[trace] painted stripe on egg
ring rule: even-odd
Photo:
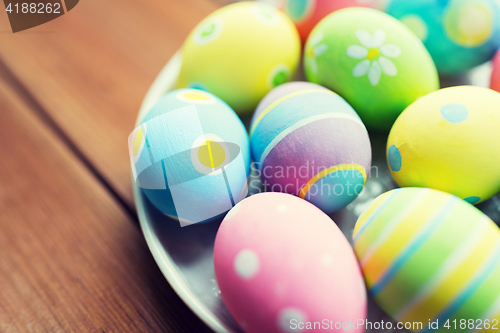
[[[409,318],[412,320],[426,320],[430,318],[437,318],[439,314],[453,302],[456,297],[470,282],[474,278],[474,273],[478,271],[487,259],[489,255],[494,249],[498,239],[496,235],[488,231],[474,249],[462,258],[462,261],[450,275],[442,276],[442,280],[435,290],[439,293],[431,295],[420,303],[412,312],[407,314],[405,318]],[[478,260],[478,258],[483,258],[483,260]]]
[[[421,209],[413,214],[407,216],[404,224],[399,225],[393,232],[391,239],[380,245],[370,260],[363,260],[366,248],[362,246],[366,243],[370,244],[377,241],[378,237],[385,231],[387,219],[384,217],[384,213],[380,214],[372,225],[369,232],[376,235],[375,239],[370,238],[371,235],[367,233],[363,240],[362,244],[357,245],[356,248],[364,263],[361,267],[368,272],[365,277],[370,287],[383,277],[386,272],[390,269],[390,265],[398,259],[399,254],[404,252],[416,237],[425,227],[446,202],[445,197],[440,197],[431,202],[427,202],[425,210]],[[415,196],[416,191],[401,191],[397,198],[396,197],[391,205],[392,209],[402,210],[406,203],[412,201]],[[392,216],[395,212],[388,208],[387,216]],[[384,258],[382,264],[377,258]],[[411,197],[406,196],[411,193]]]
[[[259,163],[259,168],[262,168],[264,162],[266,158],[275,146],[280,142],[287,136],[293,132],[298,129],[314,122],[332,118],[341,119],[348,119],[358,123],[363,126],[364,126],[362,122],[356,117],[343,113],[332,112],[332,113],[321,114],[307,118],[297,122],[280,133],[275,137],[265,149],[262,154]]]
[[[364,126],[359,117],[351,106],[339,96],[329,91],[321,91],[319,92],[311,92],[307,94],[300,94],[287,98],[273,108],[266,116],[262,118],[252,134],[252,147],[255,156],[259,156],[278,134],[297,123],[314,116],[333,113],[338,114],[345,114],[352,117],[361,125],[360,132],[366,131]],[[260,161],[260,158],[255,159]]]
[[[448,318],[454,313],[467,301],[489,276],[495,269],[499,265],[500,261],[500,241],[497,242],[495,249],[491,252],[489,257],[487,261],[483,264],[481,268],[475,275],[473,280],[462,292],[449,307],[445,309],[439,317],[442,321],[442,318]]]
[[[365,222],[359,224],[359,228],[355,228],[353,235],[354,237],[354,243],[356,243],[360,237],[376,218],[389,204],[396,196],[398,193],[398,189],[392,191],[384,197],[380,197],[381,199],[377,207],[373,213],[366,217]]]
[[[326,90],[316,89],[310,89],[306,90],[303,90],[291,93],[279,99],[266,108],[258,117],[255,121],[250,131],[250,136],[252,136],[255,130],[262,119],[265,116],[274,108],[278,105],[285,100],[293,97],[299,95],[309,93],[326,93],[336,95],[334,92]]]
[[[372,257],[375,252],[384,244],[385,244],[395,231],[400,224],[400,221],[406,219],[417,207],[425,198],[428,194],[430,190],[426,189],[417,193],[417,194],[405,208],[398,213],[387,223],[382,232],[378,238],[365,252],[363,257],[360,262],[361,266],[365,266]]]
[[[489,218],[457,198],[435,190],[403,188],[386,209],[382,210],[354,245],[355,251],[362,268],[369,292],[381,307],[396,320],[400,322],[425,322],[438,320],[441,326],[448,320],[464,318],[483,319],[500,319],[500,284],[500,248],[499,231]],[[371,203],[369,210],[358,219],[357,225],[358,229],[369,219],[384,200]],[[417,194],[421,191],[428,192],[424,200],[419,200]],[[413,228],[418,219],[424,220],[424,225]],[[402,227],[397,231],[394,225],[394,220],[398,220]],[[363,266],[366,260],[371,262],[369,267]],[[409,205],[416,206],[410,213]],[[422,213],[430,211],[430,216]],[[404,232],[410,236],[405,238]]]
[[[483,319],[483,322],[488,319],[489,320],[496,319],[500,318],[500,296],[497,297],[497,298],[485,314],[479,317]],[[472,332],[479,332],[484,330],[482,329],[483,328],[471,331]]]
[[[457,317],[465,318],[464,312],[471,310],[475,310],[479,311],[474,315],[474,318],[481,318],[483,313],[485,313],[494,306],[500,292],[500,284],[497,282],[500,281],[500,266],[499,264],[481,285],[479,288],[467,301],[453,316],[453,318],[459,318]],[[491,319],[496,319],[500,322],[500,313],[497,313],[497,316]],[[482,303],[477,306],[479,299]]]
[[[370,202],[367,203],[369,206],[367,210],[361,214],[358,220],[353,229],[353,231],[352,238],[354,242],[357,238],[357,235],[361,228],[366,228],[366,223],[365,223],[368,219],[368,217],[372,216],[373,212],[379,207],[382,202],[384,202],[388,194],[388,192],[384,193],[385,194],[380,195],[374,199]]]
[[[449,318],[464,305],[467,300],[477,291],[484,281],[485,281],[498,265],[500,262],[500,241],[497,241],[496,247],[491,253],[486,263],[484,263],[479,271],[475,274],[473,279],[462,291],[448,307],[442,311],[440,315],[436,318],[441,322],[445,322]],[[432,331],[429,329],[422,331],[426,333]]]
[[[366,182],[367,177],[365,169],[361,165],[357,164],[340,164],[323,170],[318,173],[307,182],[301,189],[299,193],[300,198],[304,199],[309,191],[313,185],[321,179],[333,173],[340,171],[347,171],[354,170],[358,171],[362,174],[363,178],[363,183],[367,183]]]
[[[437,213],[435,213],[426,226],[413,240],[401,254],[397,258],[378,281],[370,288],[370,293],[373,297],[380,293],[404,264],[410,259],[413,254],[421,248],[421,247],[438,227],[442,224],[453,207],[458,204],[455,197],[450,197]]]
[[[486,217],[479,221],[477,227],[474,231],[450,257],[446,259],[445,263],[439,270],[435,272],[433,278],[427,282],[425,286],[418,291],[416,296],[410,301],[397,313],[393,317],[400,321],[405,321],[412,317],[409,315],[414,311],[439,290],[440,285],[444,284],[445,280],[454,274],[457,269],[464,264],[464,259],[479,245],[483,242],[485,233],[489,232],[489,218]]]

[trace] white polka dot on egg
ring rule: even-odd
[[[328,254],[325,254],[321,256],[320,261],[322,265],[327,267],[333,265],[334,261],[333,257],[332,256]]]
[[[294,307],[288,307],[283,309],[278,313],[277,324],[278,328],[283,332],[287,333],[298,332],[302,332],[303,330],[298,329],[292,326],[292,319],[296,323],[300,323],[300,322],[304,323],[307,319],[307,318],[304,312]]]
[[[256,3],[252,8],[252,12],[255,17],[261,22],[269,26],[275,26],[279,24],[281,19],[282,18],[278,15],[278,11],[274,8],[267,6],[262,6],[264,5],[260,3]]]
[[[279,206],[278,204],[277,210],[280,212],[284,212],[288,211],[288,206],[284,204],[280,204]]]
[[[260,261],[258,255],[253,251],[249,249],[244,249],[238,253],[235,259],[234,264],[234,268],[236,273],[241,277],[245,279],[249,279],[255,276],[258,272],[260,268]]]

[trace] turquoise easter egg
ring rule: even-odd
[[[233,110],[223,101],[210,93],[194,89],[179,89],[167,93],[147,114],[139,126],[129,138],[129,146],[134,176],[137,184],[154,206],[166,215],[180,220],[182,224],[187,224],[208,221],[226,212],[247,195],[247,177],[250,167],[250,155],[248,135],[244,126]]]
[[[419,36],[430,53],[440,73],[449,75],[462,73],[491,59],[496,49],[500,48],[500,7],[495,0],[438,0],[422,1],[392,0],[386,8],[387,13],[399,19]]]

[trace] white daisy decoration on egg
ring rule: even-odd
[[[308,64],[308,65],[315,77],[318,73],[317,58],[326,52],[328,48],[327,45],[322,43],[323,37],[322,33],[318,33],[311,37],[310,43],[305,51],[305,60]]]
[[[355,33],[361,45],[352,45],[347,48],[347,55],[354,59],[364,59],[354,67],[352,72],[354,77],[360,77],[367,75],[371,85],[376,86],[380,81],[382,73],[389,76],[396,76],[398,72],[396,65],[388,58],[398,58],[401,54],[401,50],[399,46],[391,44],[384,44],[386,40],[386,33],[382,30],[378,29],[371,35],[367,30],[359,29]]]

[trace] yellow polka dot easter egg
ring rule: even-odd
[[[401,187],[427,187],[451,193],[473,204],[489,199],[500,191],[500,93],[485,88],[469,86],[461,86],[442,89],[421,98],[409,106],[399,117],[392,128],[387,142],[387,157],[392,176]]]
[[[285,14],[266,4],[246,1],[228,5],[216,11],[203,20],[191,33],[186,40],[182,48],[182,54],[183,62],[179,76],[178,83],[179,88],[189,87],[209,91],[225,101],[239,114],[251,113],[263,97],[273,88],[290,80],[298,65],[300,54],[300,39],[297,31],[293,23]]]

